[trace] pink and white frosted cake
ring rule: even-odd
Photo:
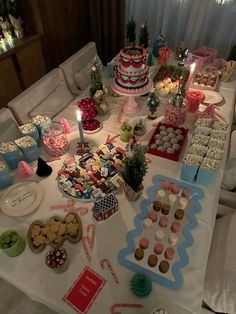
[[[125,92],[136,92],[141,91],[145,88],[149,81],[148,77],[148,73],[149,69],[146,63],[146,52],[144,48],[140,46],[128,46],[130,47],[123,48],[120,52],[120,56],[119,63],[116,69],[115,74],[115,89]]]

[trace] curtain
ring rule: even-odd
[[[126,0],[126,25],[132,16],[136,23],[136,39],[139,32],[140,27],[143,22],[147,22],[150,38],[152,42],[156,39],[161,29],[162,33],[166,38],[170,46],[174,49],[183,41],[186,47],[192,50],[204,45],[218,49],[218,56],[227,57],[232,45],[236,43],[236,0]]]
[[[88,0],[91,30],[91,39],[96,42],[98,53],[104,64],[110,61],[119,51],[124,45],[125,31],[125,0]]]

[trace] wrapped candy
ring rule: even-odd
[[[201,102],[204,101],[205,97],[205,95],[200,91],[194,90],[190,90],[192,91],[187,91],[186,94],[187,103],[188,111],[192,113],[196,112],[198,109]]]

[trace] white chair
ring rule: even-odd
[[[61,69],[57,68],[48,73],[35,83],[11,101],[8,104],[8,106],[12,111],[15,117],[19,124],[24,124],[28,122],[30,118],[39,114],[43,114],[48,116],[52,118],[65,108],[73,99],[74,97],[68,89]]]
[[[235,244],[236,230],[236,213],[234,209],[228,208],[228,214],[216,220],[210,252],[206,272],[204,288],[204,302],[215,312],[231,314],[236,314],[236,256]]]
[[[76,95],[80,95],[83,91],[89,87],[90,83],[90,71],[89,66],[93,64],[95,60],[95,58],[99,58],[97,51],[95,42],[90,42],[82,48],[61,64],[59,67],[63,72],[68,87],[72,94]],[[103,72],[103,77],[105,74],[105,69]]]
[[[0,111],[0,143],[5,142],[11,141],[16,139],[20,137],[21,135],[17,122],[12,113],[8,108],[1,108]]]
[[[231,132],[229,151],[229,152],[226,165],[224,172],[224,178],[223,176],[222,186],[220,194],[219,203],[236,209],[236,130],[235,130]]]

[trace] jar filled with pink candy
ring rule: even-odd
[[[43,127],[42,132],[42,140],[44,148],[47,154],[54,157],[58,157],[64,155],[69,150],[69,146],[68,142],[67,137],[61,124],[57,123],[53,123],[49,126],[47,126]]]
[[[182,105],[176,105],[172,102],[169,103],[167,107],[164,119],[164,123],[176,126],[180,126],[184,123],[187,109],[186,106],[186,101],[184,98],[181,104]]]

